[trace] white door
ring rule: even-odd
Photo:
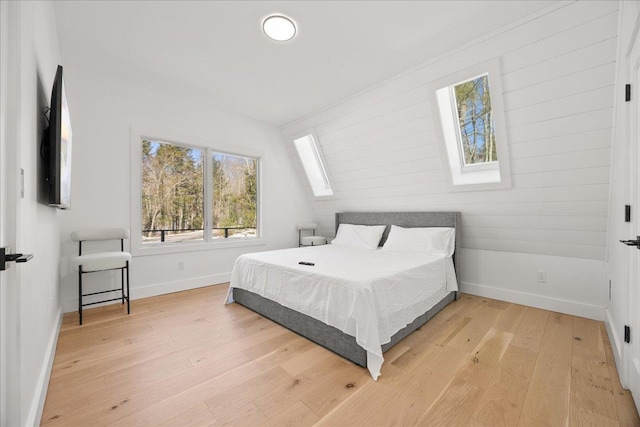
[[[631,86],[631,99],[626,110],[628,127],[627,134],[630,152],[630,187],[631,195],[635,200],[634,211],[635,209],[634,221],[631,228],[635,231],[634,236],[629,236],[630,239],[636,239],[640,231],[640,149],[639,145],[640,137],[640,105],[639,101],[640,95],[640,44],[639,35],[637,31],[633,36],[626,51],[627,53],[626,64],[620,64],[627,67],[629,79]],[[637,407],[640,408],[640,314],[638,310],[640,306],[640,247],[636,248],[631,245],[628,250],[633,251],[632,255],[630,277],[630,317],[631,335],[626,360],[627,381]]]
[[[7,385],[8,379],[7,374],[8,370],[7,363],[8,356],[7,347],[7,341],[8,331],[6,330],[8,323],[5,318],[7,314],[7,308],[8,296],[5,286],[4,274],[0,272],[0,426],[8,425],[8,412],[7,403],[8,389]],[[0,2],[0,158],[4,160],[6,135],[6,101],[7,57],[8,5],[4,2]],[[4,171],[2,160],[0,160],[0,247],[5,245],[3,237],[5,227],[3,222],[4,216],[2,210],[4,195],[4,189],[3,185],[4,180],[2,175]]]
[[[12,2],[0,1],[0,246],[9,246],[16,248],[15,193],[10,190],[16,181],[14,174],[15,168],[16,151],[18,107],[16,103],[18,89],[7,82],[12,80],[12,73],[17,73],[16,54],[17,32],[16,5]],[[8,270],[0,272],[0,427],[20,425],[19,373],[20,369],[17,303],[19,299],[19,295],[17,270],[14,266]]]

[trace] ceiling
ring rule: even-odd
[[[551,5],[558,1],[296,1],[282,2],[260,1],[58,1],[54,2],[63,64],[98,70],[123,80],[168,92],[193,101],[205,103],[276,125],[282,125],[322,109],[402,71],[435,57]],[[273,13],[284,13],[297,23],[298,33],[291,42],[275,42],[266,38],[261,29],[261,20]]]

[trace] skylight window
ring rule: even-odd
[[[313,134],[308,134],[294,140],[294,143],[310,185],[313,192],[316,197],[327,196],[332,196],[333,192],[329,180],[328,175],[322,160],[321,154],[314,138]]]
[[[452,95],[455,99],[459,129],[459,142],[462,151],[461,155],[464,167],[471,165],[483,163],[496,163],[498,160],[495,139],[495,133],[492,115],[491,99],[487,73],[476,78],[463,82],[452,87]]]
[[[510,188],[510,175],[502,99],[498,61],[494,60],[451,75],[431,85],[433,110],[436,127],[441,129],[443,141],[442,148],[443,166],[450,178],[448,183],[451,191],[459,191],[504,188]]]

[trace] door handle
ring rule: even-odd
[[[637,240],[620,240],[620,242],[628,246],[634,246],[640,249],[640,236],[637,236]]]
[[[11,247],[0,247],[0,271],[3,271],[9,268],[9,262],[24,263],[28,261],[33,258],[33,254],[25,254],[19,253],[11,254]]]

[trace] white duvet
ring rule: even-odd
[[[377,380],[384,359],[381,346],[389,342],[393,334],[403,328],[432,307],[450,292],[458,289],[451,257],[390,253],[379,250],[371,250],[339,245],[320,246],[280,250],[241,255],[236,261],[232,274],[227,303],[233,302],[232,287],[245,289],[323,322],[355,337],[357,343],[367,351],[367,366],[373,378]],[[312,262],[314,266],[299,265],[299,261]]]

